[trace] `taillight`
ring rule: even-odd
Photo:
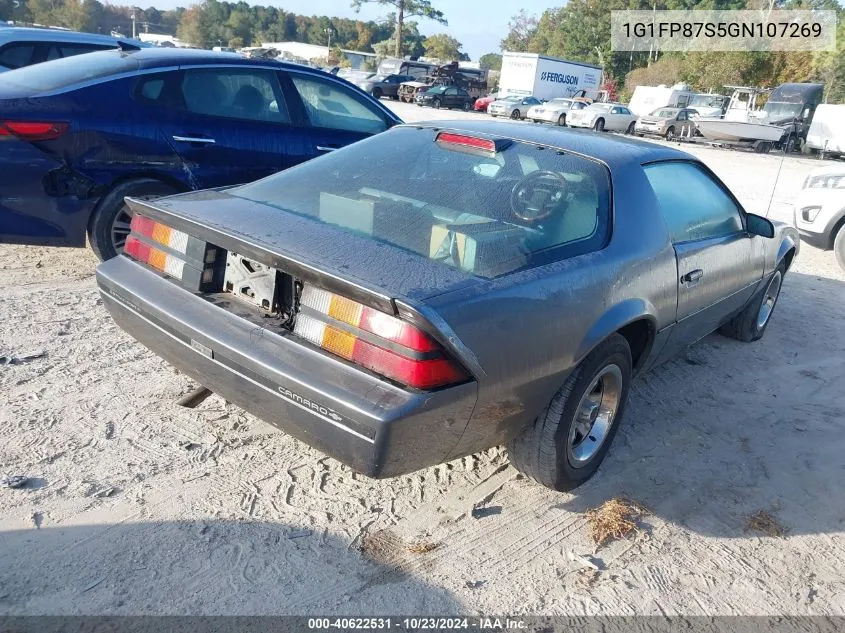
[[[68,123],[46,122],[18,121],[9,121],[5,120],[0,122],[0,137],[6,136],[8,137],[12,136],[27,141],[37,141],[52,140],[58,138],[66,132],[68,128]]]
[[[431,389],[465,381],[469,376],[461,366],[446,356],[441,346],[426,333],[406,322],[348,299],[307,284],[303,289],[300,300],[300,310],[295,322],[294,333],[327,351],[402,384],[419,389]]]
[[[134,214],[130,226],[131,231],[124,246],[124,253],[132,258],[183,282],[194,290],[202,290],[205,286],[214,282],[216,277],[217,250],[214,246],[145,216]]]

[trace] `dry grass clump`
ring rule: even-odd
[[[407,549],[412,553],[419,554],[425,554],[437,548],[437,544],[429,542],[416,542],[408,545]]]
[[[745,531],[754,531],[772,537],[784,537],[788,530],[769,512],[765,510],[758,510],[747,518],[744,527]]]
[[[614,498],[604,502],[598,507],[588,511],[586,515],[590,530],[590,535],[598,548],[607,542],[613,540],[626,538],[632,534],[640,533],[637,520],[647,513],[644,507],[632,501],[622,498]]]

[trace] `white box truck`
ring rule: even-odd
[[[697,93],[691,90],[687,84],[676,84],[670,87],[664,85],[656,86],[648,86],[640,85],[635,88],[629,103],[628,108],[637,116],[647,116],[657,109],[665,107],[674,107],[683,108],[688,106],[691,100]]]
[[[588,97],[596,98],[600,89],[602,72],[600,67],[531,53],[503,52],[499,87],[499,94],[534,96],[539,99],[549,100],[554,98],[573,96],[583,89]]]

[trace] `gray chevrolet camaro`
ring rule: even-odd
[[[403,126],[252,184],[149,201],[130,200],[135,215],[125,254],[99,265],[97,276],[104,303],[119,325],[160,356],[214,392],[371,477],[395,476],[506,443],[514,467],[557,491],[571,489],[591,477],[604,457],[622,417],[632,378],[716,329],[743,342],[760,339],[770,320],[784,275],[800,246],[796,230],[745,212],[730,191],[696,157],[646,142],[563,129],[494,122],[443,122]]]

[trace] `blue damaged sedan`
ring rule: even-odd
[[[129,199],[134,215],[124,254],[98,266],[97,277],[104,304],[121,327],[201,385],[371,477],[395,476],[506,443],[514,467],[555,490],[571,490],[596,473],[621,423],[632,378],[713,331],[750,343],[762,337],[771,320],[785,275],[800,246],[796,230],[745,211],[727,187],[698,159],[677,150],[640,141],[523,124],[461,121],[403,126],[252,184],[147,201]]]
[[[60,59],[0,74],[0,243],[85,247],[86,238],[101,260],[110,258],[123,248],[130,227],[131,211],[124,203],[125,196],[146,197],[245,183],[259,179],[388,129],[401,121],[378,101],[346,81],[314,69],[267,60],[249,60],[235,54],[196,50],[149,48],[131,51],[104,51]]]

